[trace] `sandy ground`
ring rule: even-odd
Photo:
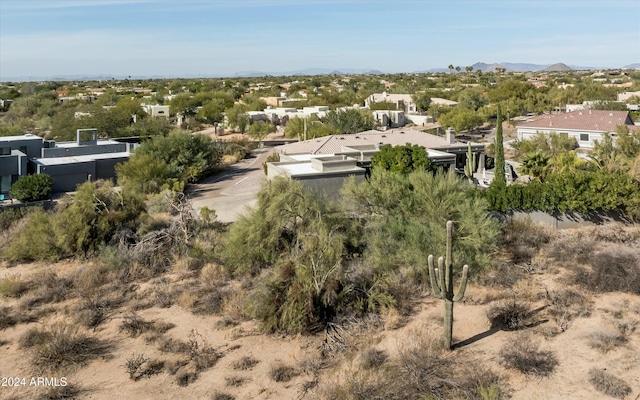
[[[118,328],[126,312],[122,310],[110,316],[109,320],[90,334],[110,342],[112,350],[108,356],[90,362],[87,366],[59,375],[82,389],[79,399],[210,399],[216,391],[232,394],[237,399],[299,399],[312,395],[315,389],[304,392],[304,385],[314,379],[300,370],[301,360],[315,357],[325,335],[289,337],[261,334],[255,321],[247,321],[236,326],[220,328],[215,325],[222,317],[195,315],[175,304],[169,308],[154,307],[138,312],[146,320],[165,321],[176,325],[164,335],[185,341],[195,329],[209,345],[218,349],[224,355],[212,368],[201,373],[196,381],[186,387],[178,386],[174,377],[164,373],[134,381],[130,380],[123,364],[134,354],[143,354],[150,358],[168,360],[172,356],[160,352],[154,343],[146,343],[143,337],[130,338],[119,332]],[[634,389],[627,399],[637,399],[640,394],[640,331],[629,334],[629,342],[604,354],[588,346],[589,335],[595,331],[615,331],[616,312],[623,314],[622,318],[638,318],[637,312],[640,308],[640,297],[618,293],[594,296],[594,311],[589,318],[576,318],[566,332],[548,339],[535,335],[543,348],[555,352],[559,361],[558,369],[549,378],[530,378],[500,367],[498,352],[518,339],[519,332],[490,331],[485,314],[489,304],[477,304],[491,294],[485,289],[470,283],[465,301],[455,306],[454,340],[468,343],[454,351],[468,353],[504,375],[512,388],[512,398],[524,400],[545,399],[598,399],[607,397],[593,390],[586,375],[591,368],[605,369],[629,383]],[[365,342],[387,352],[392,357],[397,354],[401,345],[426,326],[436,330],[441,329],[442,303],[431,297],[424,297],[415,312],[401,328],[375,333]],[[28,358],[18,345],[19,338],[31,327],[46,325],[60,317],[60,311],[41,321],[8,328],[0,331],[2,361],[0,367],[0,376],[27,377],[40,376],[31,369]],[[0,268],[0,278],[19,275],[25,278],[42,273],[54,266],[43,263]],[[30,399],[42,392],[43,388],[25,387],[0,387],[0,399]],[[270,376],[270,369],[277,361],[297,368],[300,374],[288,382],[275,382]],[[534,294],[554,287],[557,275],[534,275],[528,291]],[[247,355],[259,361],[251,370],[236,370],[233,363]],[[59,273],[64,274],[78,267],[78,263],[66,262],[55,266]],[[320,374],[320,383],[335,376],[335,370],[326,370]],[[241,378],[240,386],[229,386],[229,378]],[[14,300],[2,299],[3,305],[13,305]],[[61,310],[68,309],[70,302],[58,305]],[[350,364],[345,358],[343,365]]]

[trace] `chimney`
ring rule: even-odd
[[[445,139],[447,144],[453,144],[456,142],[455,137],[455,132],[452,128],[448,128],[445,132]]]

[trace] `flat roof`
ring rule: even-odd
[[[294,163],[282,164],[274,163],[277,167],[282,169],[288,173],[291,176],[318,175],[329,175],[337,173],[352,172],[364,172],[363,168],[355,166],[347,168],[337,170],[325,171],[320,171],[312,167],[312,164],[308,162],[302,162],[298,163]]]
[[[43,138],[36,135],[30,134],[24,134],[26,135],[6,136],[0,136],[0,141],[9,142],[9,141],[22,140],[43,140]]]
[[[75,141],[71,142],[64,142],[56,143],[56,147],[64,148],[68,148],[79,147],[78,143]],[[101,140],[97,140],[96,145],[100,146],[101,145],[108,145],[119,144],[121,143],[110,139],[105,139]],[[84,143],[83,146],[87,146]]]
[[[33,160],[34,163],[45,166],[62,165],[78,163],[82,163],[89,162],[97,160],[109,159],[128,158],[131,154],[128,152],[120,152],[116,153],[97,154],[87,155],[73,156],[63,157],[41,158]]]

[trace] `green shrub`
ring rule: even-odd
[[[48,174],[35,174],[33,175],[22,176],[14,183],[13,183],[10,189],[10,194],[13,199],[25,202],[44,200],[50,198],[53,180]]]
[[[56,261],[61,257],[56,242],[55,237],[52,233],[52,222],[53,214],[45,212],[41,209],[37,209],[28,216],[27,222],[23,229],[12,238],[2,254],[3,258],[10,261],[33,261],[37,260],[52,261]]]

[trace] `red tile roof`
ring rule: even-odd
[[[610,132],[614,131],[618,125],[634,125],[631,120],[627,111],[587,110],[579,110],[564,114],[554,115],[545,115],[535,119],[535,120],[518,125],[518,127],[526,127],[546,129],[561,129],[574,130],[593,131]]]

